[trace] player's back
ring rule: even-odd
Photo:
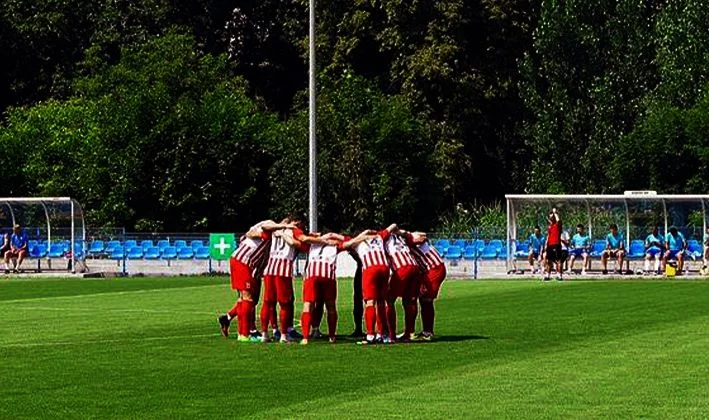
[[[388,266],[384,245],[384,241],[381,235],[377,235],[358,244],[355,250],[359,256],[362,262],[363,268],[365,270],[370,267],[375,266]]]

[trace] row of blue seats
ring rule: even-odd
[[[205,260],[210,258],[210,253],[209,248],[202,246],[194,249],[190,246],[186,246],[178,248],[174,246],[168,246],[162,249],[156,246],[152,246],[145,249],[139,246],[134,246],[130,248],[126,248],[122,246],[111,248],[110,254],[107,256],[112,259],[119,260],[125,259],[132,260],[140,259],[151,260],[156,260],[160,259],[165,260],[181,259],[185,260],[192,259],[200,259]]]
[[[147,252],[149,248],[157,247],[161,253],[167,248],[172,246],[179,250],[188,248],[193,250],[193,252],[205,247],[205,242],[202,240],[193,240],[189,243],[185,240],[176,240],[171,244],[169,240],[165,239],[156,241],[148,240],[143,240],[139,242],[136,240],[127,240],[123,241],[115,240],[106,241],[100,240],[96,240],[92,241],[88,249],[89,255],[111,255],[115,249],[121,247],[125,250],[129,251],[137,247],[141,248],[143,253]]]

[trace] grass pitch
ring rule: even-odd
[[[437,342],[371,347],[358,346],[343,338],[335,345],[315,341],[310,346],[242,343],[220,337],[215,316],[229,308],[234,298],[225,278],[136,278],[114,280],[62,279],[0,280],[0,418],[33,417],[229,418],[234,417],[275,418],[353,418],[358,417],[443,418],[618,417],[705,418],[709,412],[709,281],[579,281],[543,283],[536,281],[447,281],[437,306]],[[340,335],[351,332],[351,281],[340,281]]]

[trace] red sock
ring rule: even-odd
[[[262,304],[260,313],[261,329],[264,333],[268,331],[269,324],[271,320],[272,311],[271,302],[264,301]]]
[[[396,309],[393,303],[386,303],[386,316],[388,328],[389,336],[392,340],[396,338],[397,324],[397,318]]]
[[[301,323],[303,338],[305,339],[309,339],[311,322],[311,313],[309,312],[303,312],[301,315]]]
[[[409,335],[414,334],[416,319],[418,314],[418,310],[416,302],[410,302],[406,304],[405,308],[405,333]]]
[[[338,315],[336,311],[329,311],[327,315],[328,331],[328,335],[330,339],[335,339],[338,319]]]
[[[377,321],[377,311],[375,306],[365,306],[365,324],[367,335],[373,336],[375,331],[375,325]]]
[[[431,333],[433,332],[433,326],[435,314],[434,306],[432,301],[420,301],[421,309],[421,314],[423,331]]]
[[[240,316],[239,313],[242,301],[241,300],[237,300],[235,304],[233,306],[227,313],[230,318],[231,319],[235,318],[239,316]]]
[[[278,329],[278,319],[276,307],[276,302],[272,302],[270,303],[269,312],[269,318],[272,329]]]
[[[284,334],[287,332],[289,327],[291,327],[292,322],[293,310],[293,304],[289,302],[287,303],[279,303],[280,310],[281,333]]]
[[[383,337],[385,333],[384,329],[387,327],[387,321],[385,305],[382,301],[382,303],[376,303],[376,308],[377,332]]]
[[[238,317],[238,327],[239,335],[244,336],[248,336],[250,331],[249,328],[250,321],[249,318],[251,311],[252,301],[242,301]]]

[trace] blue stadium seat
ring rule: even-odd
[[[30,250],[35,246],[39,244],[39,241],[37,240],[28,240],[28,249],[30,249]]]
[[[694,260],[697,260],[698,258],[702,258],[703,254],[703,246],[696,240],[689,240],[688,243],[687,251],[686,251],[688,256]]]
[[[138,245],[137,240],[125,240],[123,244],[123,246],[125,250],[129,250],[134,247],[137,247]]]
[[[628,256],[629,258],[640,259],[644,258],[645,254],[645,249],[643,240],[632,240],[630,246]]]
[[[152,240],[144,240],[140,242],[140,245],[143,250],[143,253],[145,253],[149,247],[154,247],[154,244]]]
[[[447,259],[452,260],[456,260],[462,258],[463,254],[461,248],[457,246],[450,246],[447,251],[445,257]]]
[[[201,240],[193,240],[192,242],[191,240],[191,245],[190,245],[194,251],[204,246],[204,242]]]
[[[54,243],[50,245],[47,255],[50,258],[59,258],[63,257],[65,252],[64,248],[64,244],[58,243],[56,244]]]
[[[187,247],[187,242],[184,240],[175,240],[174,242],[174,246],[178,249]]]
[[[529,245],[530,247],[529,241],[524,240],[526,241],[517,242],[516,247],[514,254],[515,257],[520,258],[525,258],[525,259],[529,257]]]
[[[165,248],[169,247],[170,245],[169,240],[159,240],[157,243],[157,247],[162,251],[160,252],[164,252]]]
[[[596,257],[596,258],[600,257],[602,253],[606,248],[607,244],[605,240],[595,240],[593,243],[590,254],[591,257]]]
[[[179,248],[178,249],[177,254],[177,258],[180,259],[193,259],[194,257],[194,252],[192,248],[187,246]]]
[[[47,254],[47,247],[43,244],[36,244],[34,247],[30,248],[30,257],[33,258],[42,258],[46,256]]]
[[[480,255],[482,259],[493,259],[497,258],[497,254],[498,254],[496,247],[493,245],[486,245],[483,249]]]
[[[208,247],[198,247],[194,252],[194,257],[201,260],[210,258],[210,251]]]
[[[493,246],[496,250],[498,254],[502,251],[503,248],[505,248],[503,241],[498,239],[494,239],[490,241],[488,245]]]
[[[110,258],[116,260],[120,260],[124,259],[126,255],[124,247],[120,245],[119,245],[111,249]]]
[[[475,259],[477,255],[476,249],[473,245],[469,245],[464,248],[463,257],[464,259],[469,260]]]
[[[436,241],[434,245],[438,251],[443,250],[442,255],[448,252],[447,251],[447,250],[450,246],[451,245],[449,240],[445,239],[440,239]]]
[[[144,252],[144,259],[149,260],[155,260],[160,258],[161,257],[161,253],[160,248],[159,248],[155,246],[152,246],[147,248]]]
[[[95,240],[93,241],[92,241],[89,249],[88,252],[90,255],[98,255],[102,254],[105,250],[105,246],[104,241],[100,240]]]
[[[109,254],[110,255],[113,251],[116,248],[120,246],[121,246],[120,241],[116,240],[109,240],[105,248],[105,252]]]
[[[163,250],[162,254],[162,258],[168,260],[176,259],[177,257],[177,248],[173,246],[168,246]]]
[[[506,260],[508,255],[507,249],[506,245],[505,247],[504,245],[498,253],[498,258]]]
[[[480,254],[483,250],[485,247],[485,241],[482,239],[476,239],[472,244],[476,249],[477,253]]]
[[[130,248],[129,247],[126,257],[129,259],[142,259],[144,255],[143,250],[143,248],[139,246],[134,246]]]
[[[466,241],[463,239],[457,239],[452,242],[452,245],[460,247],[462,249],[464,249],[466,245]]]

